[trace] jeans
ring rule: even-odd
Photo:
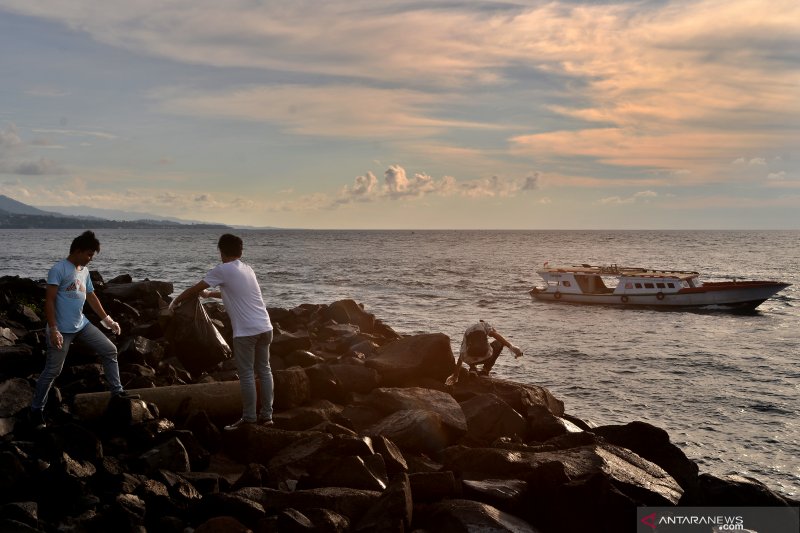
[[[272,407],[274,395],[273,382],[269,359],[269,349],[273,336],[273,331],[271,330],[254,336],[234,337],[233,342],[233,352],[239,378],[243,410],[242,419],[249,422],[254,422],[259,419],[264,420],[272,420]],[[256,409],[258,396],[255,378],[257,373],[260,392],[260,408],[257,416]]]
[[[471,364],[469,366],[470,372],[477,369],[476,365],[481,364],[483,365],[483,372],[488,373],[491,369],[498,358],[504,346],[499,340],[495,340],[490,343],[492,350],[492,355],[488,358],[482,361]]]
[[[62,371],[69,348],[73,341],[77,341],[95,352],[101,357],[105,376],[112,394],[116,394],[123,391],[120,379],[116,347],[97,327],[90,323],[76,333],[62,333],[63,339],[62,349],[59,349],[52,345],[50,339],[49,328],[46,332],[47,342],[46,360],[44,369],[37,380],[33,400],[31,406],[32,410],[42,410],[46,404],[49,392],[53,383]]]

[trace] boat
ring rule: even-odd
[[[544,287],[535,287],[529,291],[533,299],[551,302],[564,302],[580,304],[594,304],[641,308],[668,309],[713,309],[736,311],[752,311],[766,300],[791,284],[777,281],[746,281],[735,279],[727,281],[702,282],[698,272],[677,270],[656,270],[644,268],[619,266],[615,264],[597,265],[550,266],[546,263],[537,272],[544,281]]]

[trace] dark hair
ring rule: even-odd
[[[223,234],[218,241],[218,248],[225,256],[237,258],[241,257],[243,249],[243,242],[241,238],[232,234]]]
[[[70,254],[76,251],[81,251],[92,250],[96,252],[100,252],[100,243],[93,231],[87,230],[72,241],[70,249]]]

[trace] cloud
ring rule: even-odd
[[[36,176],[51,174],[61,174],[65,172],[59,165],[50,159],[41,158],[37,160],[19,163],[13,167],[12,173],[21,175]]]
[[[433,195],[445,197],[456,195],[469,198],[509,197],[538,188],[539,173],[533,173],[521,179],[512,179],[495,176],[460,182],[451,176],[445,176],[438,180],[425,173],[415,173],[412,179],[408,177],[405,169],[399,165],[391,165],[384,173],[383,185],[379,184],[377,177],[371,172],[355,178],[353,185],[345,185],[340,191],[331,205],[337,206],[355,202],[375,201],[384,199],[395,200]]]
[[[632,204],[642,201],[648,204],[649,200],[660,196],[656,192],[648,190],[634,193],[633,195],[627,197],[613,196],[600,199],[598,203],[606,205],[621,205]]]
[[[787,175],[786,171],[779,171],[777,172],[769,173],[767,177],[767,179],[771,180],[782,181],[786,179]]]

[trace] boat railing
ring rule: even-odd
[[[575,268],[579,268],[597,270],[599,274],[618,275],[622,275],[630,273],[661,274],[685,274],[698,276],[700,272],[684,270],[660,270],[641,267],[620,266],[615,263],[607,265],[593,265],[589,264],[573,265]]]

